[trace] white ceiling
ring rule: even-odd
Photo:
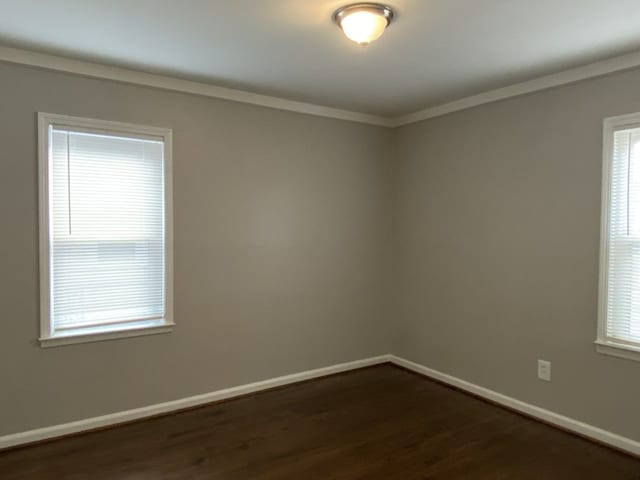
[[[274,96],[384,116],[402,115],[470,95],[640,49],[640,0],[389,0],[388,4],[395,8],[398,17],[381,39],[367,48],[350,43],[330,20],[332,12],[350,0],[0,0],[0,44],[20,47],[181,77]]]

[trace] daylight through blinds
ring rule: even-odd
[[[91,133],[51,127],[49,164],[51,307],[54,331],[149,320],[161,320],[165,314],[165,239],[164,144],[161,140]]]

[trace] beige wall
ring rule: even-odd
[[[10,65],[0,65],[0,209],[5,227],[0,238],[0,304],[4,307],[0,343],[0,435],[147,405],[294,372],[386,353],[393,353],[494,390],[639,440],[640,364],[595,353],[602,118],[640,110],[640,71],[622,73],[487,105],[393,130]],[[76,115],[169,127],[174,130],[175,284],[176,330],[171,334],[46,349],[38,347],[36,111]],[[553,361],[553,383],[536,380],[536,359]]]
[[[3,227],[0,239],[0,302],[2,309],[0,344],[0,435],[17,432],[152,404],[282,375],[386,353],[388,349],[382,323],[387,317],[382,270],[386,268],[390,220],[388,150],[391,130],[200,97],[9,65],[0,65],[0,209]],[[175,310],[176,330],[171,334],[44,349],[35,342],[38,335],[37,199],[36,114],[40,111],[170,127],[174,134]]]
[[[397,255],[397,325],[401,332],[394,353],[443,372],[640,441],[640,363],[604,356],[595,352],[602,145],[602,121],[604,117],[640,111],[640,71],[635,70],[486,105],[398,129],[395,143],[397,194],[395,228]],[[553,381],[549,384],[536,379],[536,359],[552,360]]]

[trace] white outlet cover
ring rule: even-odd
[[[538,360],[538,378],[545,381],[551,381],[551,362],[543,360]]]

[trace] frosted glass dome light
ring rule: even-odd
[[[384,5],[373,3],[360,3],[345,6],[341,8],[334,13],[334,20],[348,38],[361,45],[367,45],[380,37],[384,32],[393,18],[394,13],[391,8]]]

